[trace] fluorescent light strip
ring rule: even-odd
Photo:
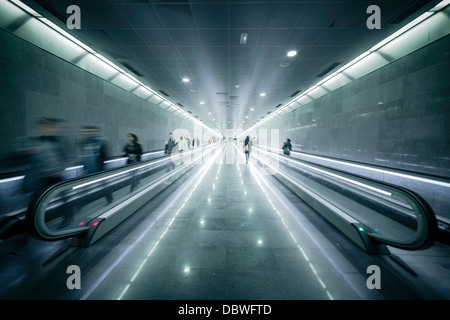
[[[99,182],[118,176],[122,175],[126,173],[134,171],[140,169],[155,165],[155,164],[168,161],[167,159],[161,159],[163,160],[158,160],[149,164],[143,165],[138,167],[114,174],[101,178],[90,181],[76,186],[72,187],[72,190],[76,190],[83,187]],[[179,157],[181,155],[179,155],[175,157]]]
[[[81,169],[85,167],[82,165],[78,165],[80,166],[76,166],[65,168],[64,172],[65,171],[72,171],[70,170]]]
[[[450,4],[450,0],[445,0],[441,2],[431,9],[428,11],[432,12],[436,12],[440,11]]]
[[[10,0],[10,2],[11,2],[29,14],[37,18],[39,18],[43,16],[37,12],[26,5],[20,1],[16,0]]]
[[[22,2],[18,0],[9,0],[11,2],[24,11],[37,19],[48,26],[53,30],[62,36],[71,41],[84,50],[93,55],[99,58],[105,62],[120,73],[122,74],[134,83],[136,83],[137,87],[141,86],[145,88],[151,92],[159,98],[168,102],[172,106],[176,108],[184,114],[189,115],[185,110],[179,109],[176,105],[169,101],[163,98],[153,90],[134,77],[134,76],[122,69],[99,53],[94,50],[62,29],[57,25],[52,22]],[[214,133],[218,137],[222,136],[219,132],[212,129],[200,121],[193,117],[188,117],[189,120],[205,128],[210,132]],[[133,88],[134,90],[138,88]]]
[[[302,156],[311,158],[315,159],[324,160],[335,163],[349,166],[353,167],[381,173],[400,177],[418,181],[436,185],[445,187],[450,188],[450,183],[434,180],[427,178],[423,178],[415,176],[382,169],[373,168],[367,166],[354,164],[342,161],[330,159],[323,157],[310,155],[298,152],[291,151],[292,154],[297,154]],[[270,147],[264,147],[267,148],[274,149],[280,151],[276,148]]]
[[[296,165],[300,166],[319,172],[337,179],[345,181],[362,187],[376,192],[386,196],[392,196],[392,193],[385,191],[375,187],[347,178],[326,171],[321,169],[315,168],[315,167],[300,163],[294,160],[290,159],[283,159],[283,161],[288,161],[293,163]],[[279,157],[280,157],[280,155],[271,153],[270,152],[259,149],[258,150],[264,153],[266,153],[270,155],[275,155]]]
[[[52,22],[47,18],[41,16],[41,17],[37,18],[58,33],[74,43],[86,51],[87,51],[92,54],[95,54],[95,51],[91,48],[65,31],[58,26]]]
[[[11,182],[19,180],[21,180],[26,176],[18,176],[16,177],[8,178],[0,180],[0,184]]]
[[[361,60],[365,58],[369,55],[377,51],[387,44],[391,42],[403,34],[407,32],[424,21],[443,9],[450,3],[450,0],[444,0],[429,11],[424,13],[390,36],[383,40],[348,63],[333,73],[317,83],[304,92],[300,95],[294,98],[289,102],[282,106],[281,109],[284,109],[292,103],[300,99],[305,96],[313,90],[329,81],[337,75],[343,73],[347,69]],[[263,123],[273,118],[277,113],[270,115],[263,120],[247,129],[236,137],[243,135],[252,129],[257,127]]]

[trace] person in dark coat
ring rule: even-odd
[[[192,147],[195,148],[199,147],[200,146],[200,142],[198,138],[199,137],[195,137],[192,141]]]
[[[106,139],[100,136],[99,129],[94,126],[83,126],[80,131],[81,135],[81,139],[78,146],[78,150],[79,154],[80,162],[83,165],[85,174],[90,174],[98,172],[104,170],[104,163],[107,158],[107,144]]]
[[[175,138],[174,140],[173,135],[171,132],[169,135],[169,138],[166,144],[165,145],[165,154],[168,154],[170,156],[174,147],[175,147],[176,143]]]
[[[128,157],[127,162],[128,165],[141,161],[141,157],[143,153],[141,145],[138,142],[138,138],[134,133],[129,133],[128,136],[129,142],[125,145],[123,150],[122,155]],[[136,170],[131,171],[132,178],[130,192],[133,192],[139,183],[139,177]]]
[[[141,161],[141,157],[143,153],[141,145],[138,142],[138,137],[134,134],[129,132],[128,136],[129,142],[124,146],[122,154],[123,156],[128,157],[127,164],[130,164]]]
[[[286,155],[290,155],[291,149],[292,151],[291,139],[288,138],[286,142],[285,141],[282,149],[284,154]]]
[[[166,155],[171,156],[173,150],[176,145],[176,142],[174,138],[172,133],[170,133],[169,136],[169,138],[166,144],[165,145],[165,154],[168,154]],[[175,163],[171,160],[173,159],[169,159],[169,160],[166,172],[167,171],[168,173],[170,170],[175,168]]]
[[[87,175],[96,173],[104,170],[105,164],[106,159],[107,161],[108,153],[107,140],[100,135],[100,131],[98,127],[94,126],[85,126],[80,129],[81,138],[78,145],[79,161],[82,166],[83,164],[83,173]],[[108,203],[112,203],[113,199],[112,194],[108,192],[105,197]]]

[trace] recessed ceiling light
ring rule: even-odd
[[[182,81],[186,83],[190,82],[190,79],[188,78],[183,78]]]
[[[204,101],[200,101],[200,104],[203,105],[206,103]]]
[[[266,96],[266,93],[262,92],[260,94],[261,98],[262,97]]]
[[[209,112],[208,115],[211,115],[213,113]]]
[[[291,52],[290,50],[287,54],[288,57],[292,57],[297,55],[297,51],[293,50]]]
[[[254,108],[250,108],[250,111],[254,111]]]
[[[280,67],[285,68],[289,66],[289,63],[287,62],[282,62],[284,63],[280,63]]]
[[[249,116],[245,116],[246,120],[248,117]]]
[[[244,46],[247,42],[248,34],[246,33],[241,33],[240,38],[240,44],[244,44]]]

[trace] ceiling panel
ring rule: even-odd
[[[201,42],[203,46],[219,46],[228,47],[229,45],[229,34],[228,30],[216,30],[218,29],[212,30],[208,30],[202,29],[197,31],[200,38]]]
[[[194,18],[195,24],[197,28],[228,28],[228,5],[224,4],[192,4],[191,8]]]
[[[302,13],[307,6],[305,2],[299,3],[299,1],[291,3],[271,3],[268,8],[268,13],[264,22],[263,27],[268,28],[284,28],[289,29],[295,27]]]
[[[311,28],[320,27],[325,28],[331,25],[331,24],[339,13],[342,11],[347,4],[347,0],[342,2],[322,2],[316,3],[310,2],[307,6],[297,24],[297,27],[302,28]]]
[[[162,28],[163,26],[154,10],[153,9],[151,4],[147,1],[141,1],[144,3],[118,3],[116,2],[115,7],[123,16],[128,22],[131,25],[135,28]]]
[[[128,51],[130,52],[130,56],[131,55],[138,60],[156,60],[155,62],[157,62],[157,56],[153,53],[152,49],[148,47],[133,47],[133,49]]]
[[[152,47],[152,50],[156,55],[159,59],[174,60],[181,60],[182,58],[176,49],[176,47],[172,47],[174,46],[170,47]]]
[[[169,46],[174,45],[172,41],[169,37],[169,35],[167,31],[163,29],[158,29],[154,30],[150,29],[138,29],[134,31],[139,34],[146,43],[148,45],[153,47],[156,46]]]
[[[153,6],[153,7],[157,15],[163,24],[167,28],[194,28],[195,26],[191,10],[189,4],[157,4]]]
[[[233,129],[245,122],[246,126],[275,110],[275,106],[290,100],[290,96],[299,90],[304,90],[321,79],[318,75],[335,62],[347,62],[400,28],[412,18],[419,7],[428,2],[438,2],[438,0],[322,0],[318,1],[274,0],[244,0],[240,1],[214,0],[159,0],[34,0],[24,0],[35,8],[41,5],[41,12],[49,18],[64,24],[67,16],[64,9],[73,4],[79,5],[82,11],[82,29],[70,32],[119,64],[125,62],[143,75],[139,79],[156,90],[163,90],[170,95],[169,99],[196,114],[209,125],[216,127],[207,113],[211,110],[224,131],[230,122]],[[382,30],[368,30],[365,24],[367,18],[366,9],[371,4],[379,5],[382,11]],[[294,48],[299,53],[290,59],[285,54]],[[247,33],[247,44],[240,44],[241,33]],[[186,84],[181,81],[182,77],[190,77],[191,81]],[[267,91],[267,97],[258,96],[261,90]],[[254,106],[255,110],[249,113],[249,106]],[[200,98],[208,103],[200,105]],[[248,112],[249,118],[241,119]]]
[[[230,28],[259,28],[263,26],[268,10],[268,4],[242,4],[234,3],[230,5]]]
[[[123,30],[118,30],[114,29],[108,31],[108,35],[121,45],[127,47],[139,47],[146,46],[146,44],[141,36],[137,34],[134,30],[127,29]]]
[[[101,28],[111,29],[116,28],[131,28],[131,26],[126,20],[123,16],[115,7],[111,5],[93,4],[83,4],[80,8],[82,11],[83,16],[87,16],[93,20]]]

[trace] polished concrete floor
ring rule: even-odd
[[[87,248],[69,248],[49,263],[43,265],[50,255],[60,248],[64,248],[68,240],[50,243],[43,243],[25,236],[22,243],[0,257],[0,299],[115,299],[239,300],[342,299],[417,299],[421,298],[411,287],[403,283],[393,270],[379,257],[366,254],[273,178],[265,174],[253,159],[246,165],[232,144],[226,146],[209,158],[160,194],[152,201],[103,238]],[[380,290],[367,288],[367,267],[374,264],[381,266],[382,286]],[[81,273],[81,289],[67,289],[66,282],[69,276],[66,268],[71,265],[79,265]]]

